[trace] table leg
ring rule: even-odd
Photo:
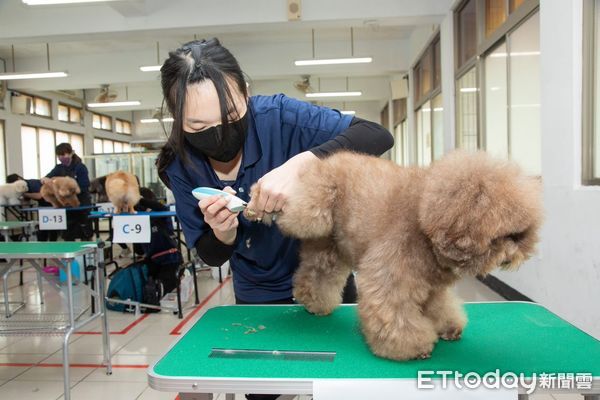
[[[69,330],[66,332],[63,343],[63,361],[64,395],[64,400],[70,400],[70,384],[69,361],[69,352],[68,348],[69,344],[69,340],[74,330],[75,322],[72,283],[72,272],[71,268],[72,264],[72,259],[67,259],[65,264],[66,268],[65,273],[67,277],[67,303],[69,318]]]
[[[600,393],[596,394],[583,394],[583,396],[584,400],[600,400]]]
[[[518,394],[518,400],[527,400],[529,399],[529,395],[527,394]]]
[[[96,261],[97,267],[94,273],[97,284],[98,296],[98,308],[101,314],[102,322],[103,349],[104,361],[106,365],[106,371],[107,375],[112,374],[112,366],[111,362],[109,328],[106,310],[105,295],[105,278],[106,274],[104,272],[105,266],[103,256],[103,246],[99,246],[96,253]]]
[[[43,287],[43,281],[41,272],[36,268],[35,268],[37,276],[38,292],[39,290],[40,300],[40,304],[44,304]]]

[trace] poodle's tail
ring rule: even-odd
[[[325,160],[316,159],[303,171],[294,195],[289,198],[281,213],[276,218],[276,223],[284,234],[300,239],[312,239],[330,236],[333,229],[333,220],[334,204],[337,193],[336,181],[332,170],[333,166]]]

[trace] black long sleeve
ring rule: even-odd
[[[323,158],[339,150],[345,149],[367,154],[379,156],[391,148],[394,144],[394,139],[390,132],[389,132],[379,124],[355,117],[354,117],[349,127],[342,133],[330,140],[310,150],[314,154],[319,158]]]
[[[214,231],[211,229],[200,237],[195,244],[195,248],[198,255],[204,262],[210,266],[219,266],[226,262],[232,255],[236,244],[227,245],[222,242],[214,235]]]

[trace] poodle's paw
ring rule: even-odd
[[[449,327],[444,331],[440,333],[439,337],[444,340],[449,341],[456,341],[461,339],[463,329],[461,328],[463,327]]]
[[[325,305],[321,304],[304,304],[305,308],[309,313],[320,316],[326,316],[331,314],[335,308],[336,307],[326,307]]]
[[[418,360],[425,360],[431,358],[431,352],[429,353],[425,353],[421,354],[414,359]]]

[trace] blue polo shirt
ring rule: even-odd
[[[317,106],[278,94],[273,96],[254,96],[249,99],[248,116],[248,129],[244,146],[241,166],[237,178],[232,186],[242,200],[249,201],[249,191],[252,185],[268,172],[280,166],[293,156],[320,145],[346,130],[353,118],[348,115],[342,115],[339,111]],[[233,273],[234,290],[237,297],[244,302],[258,302],[274,301],[292,297],[292,276],[299,263],[298,255],[299,241],[283,236],[277,227],[250,222],[240,215],[235,247],[230,262]],[[188,152],[191,165],[185,165],[179,157],[175,158],[166,170],[176,201],[176,210],[188,245],[194,245],[201,236],[211,229],[205,222],[196,200],[190,192],[196,187],[205,186],[222,189],[226,184],[218,178],[206,157]]]

